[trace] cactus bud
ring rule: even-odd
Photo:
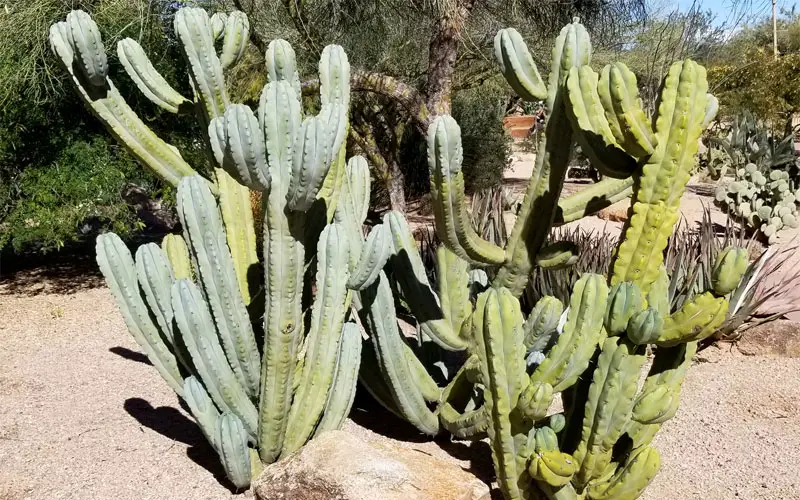
[[[549,426],[555,433],[561,432],[565,428],[566,424],[566,419],[563,413],[557,413],[550,416],[549,422]]]
[[[657,339],[661,334],[663,327],[663,320],[657,309],[649,307],[634,314],[629,321],[627,331],[627,335],[630,341],[636,344],[641,345],[650,343]]]
[[[749,263],[749,254],[747,249],[731,246],[723,250],[718,256],[712,270],[712,286],[716,295],[725,295],[733,291],[738,285]]]
[[[643,304],[641,290],[634,282],[622,282],[613,286],[609,294],[609,299],[605,316],[605,323],[606,330],[609,335],[618,335],[625,331],[632,316],[642,310]]]
[[[528,351],[538,351],[543,352],[548,346],[556,331],[560,319],[563,312],[563,304],[557,298],[550,296],[545,296],[537,302],[526,321],[523,328],[525,333],[524,344]]]

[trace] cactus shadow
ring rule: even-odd
[[[430,441],[430,437],[423,434],[412,425],[387,410],[368,393],[359,386],[357,390],[353,406],[348,418],[356,424],[377,434],[394,440],[421,443]]]
[[[471,473],[481,481],[490,486],[496,478],[493,463],[491,457],[491,449],[488,443],[484,440],[474,441],[452,441],[449,436],[442,436],[436,439],[437,445],[451,456],[460,461],[466,462],[470,465],[462,468]]]
[[[152,364],[145,354],[120,346],[110,347],[109,350],[110,352],[128,360],[152,366]]]
[[[239,490],[229,481],[215,451],[205,438],[196,423],[175,407],[167,406],[154,407],[151,403],[141,398],[130,398],[125,401],[124,410],[142,425],[174,441],[187,445],[186,455],[191,460],[211,473],[218,482],[234,494]]]

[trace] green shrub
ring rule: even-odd
[[[142,170],[129,155],[103,138],[97,137],[89,140],[77,140],[61,151],[52,163],[38,168],[26,168],[12,180],[3,183],[0,198],[7,211],[0,220],[0,248],[10,246],[15,253],[30,252],[46,252],[59,249],[69,244],[92,240],[97,233],[109,230],[128,236],[144,227],[135,212],[121,198],[121,192],[127,183],[137,184],[149,192],[157,190],[159,186],[152,175]]]
[[[497,186],[501,183],[504,172],[510,164],[511,140],[503,127],[503,119],[505,115],[505,94],[491,85],[487,84],[480,87],[456,93],[453,99],[453,116],[461,126],[464,155],[463,169],[466,187],[470,193]]]

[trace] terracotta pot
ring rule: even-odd
[[[504,128],[509,132],[513,139],[517,141],[525,139],[529,135],[531,130],[534,128],[536,121],[536,116],[532,115],[515,115],[511,116],[504,117]]]

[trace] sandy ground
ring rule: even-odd
[[[216,458],[171,391],[139,353],[100,278],[84,270],[59,269],[47,277],[28,272],[0,282],[0,498],[4,500],[39,499],[227,499],[234,495],[214,477],[220,473]],[[644,497],[650,500],[670,498],[693,499],[800,499],[800,359],[745,357],[729,350],[706,350],[686,381],[681,409],[655,441],[662,454],[663,469]],[[358,408],[347,429],[365,435],[376,435],[366,428],[380,422],[380,433],[412,439],[404,444],[446,457],[456,454],[467,468],[470,457],[465,444],[422,443],[408,428],[386,416]],[[487,475],[487,449],[479,449],[477,472]]]

